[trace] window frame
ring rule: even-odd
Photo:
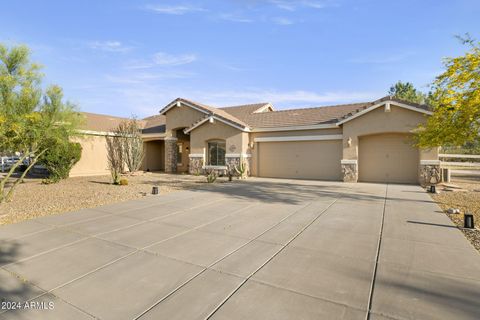
[[[226,166],[226,141],[224,140],[217,139],[215,140],[211,140],[207,142],[207,166],[222,166],[220,167]],[[216,163],[212,165],[212,162],[210,148],[211,145],[215,145],[216,149]],[[222,149],[222,145],[223,147],[223,152],[224,150],[223,157],[223,162],[221,165],[219,162],[219,153],[218,151]]]

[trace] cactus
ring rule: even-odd
[[[238,175],[238,178],[241,179],[245,179],[246,177],[247,169],[247,165],[245,161],[241,160],[239,165],[237,166],[235,166],[235,170]]]

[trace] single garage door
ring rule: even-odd
[[[380,182],[403,183],[418,183],[418,174],[419,154],[418,149],[411,146],[410,134],[381,134],[369,136],[360,137],[359,142],[359,158],[358,162],[359,168],[359,180],[366,182]]]
[[[277,142],[263,142],[259,143],[258,176],[263,177],[287,178],[306,179],[333,180],[341,180],[342,140],[329,140],[327,141],[299,141]]]

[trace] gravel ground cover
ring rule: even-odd
[[[205,176],[177,175],[158,173],[143,173],[124,177],[128,179],[129,184],[125,186],[112,185],[110,176],[73,177],[59,182],[59,183],[46,185],[41,183],[41,179],[27,179],[17,187],[11,202],[0,204],[0,225],[18,222],[36,217],[62,213],[87,208],[91,208],[107,204],[130,200],[142,197],[151,192],[153,186],[159,186],[159,193],[166,193],[178,190],[197,187],[205,183]]]
[[[454,223],[460,227],[463,227],[464,219],[464,213],[467,212],[473,213],[476,229],[474,230],[461,229],[465,235],[476,249],[480,252],[480,177],[475,176],[471,177],[465,176],[461,176],[457,177],[452,177],[452,183],[461,188],[457,191],[442,191],[442,188],[438,188],[440,193],[433,195],[433,197]],[[458,208],[462,212],[459,214],[448,214],[446,211],[450,208]]]

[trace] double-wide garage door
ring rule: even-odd
[[[359,157],[358,161],[359,169],[359,181],[370,182],[412,183],[418,183],[418,176],[419,154],[418,150],[412,146],[410,136],[406,134],[381,134],[369,136],[360,137],[359,142]]]
[[[277,142],[263,142],[259,143],[258,158],[258,176],[263,177],[285,178],[308,179],[331,180],[341,180],[342,140],[325,140],[323,141],[299,141]]]

